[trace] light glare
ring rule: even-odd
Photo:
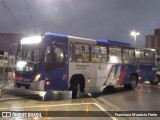
[[[133,31],[129,34],[132,36],[137,36],[141,34],[138,32]]]
[[[118,60],[116,56],[111,56],[110,61],[111,59],[111,63],[118,63]]]
[[[21,44],[36,44],[41,42],[42,41],[42,37],[40,36],[31,36],[33,37],[29,37],[21,39]]]
[[[41,74],[37,74],[39,75],[36,75],[35,80],[34,78],[33,82],[37,82],[41,76]]]
[[[17,67],[21,67],[20,68],[25,66],[27,63],[26,61],[21,61],[17,62]]]

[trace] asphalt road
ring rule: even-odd
[[[13,89],[3,91],[3,95],[1,99],[0,100],[0,112],[9,111],[43,111],[48,112],[48,114],[52,116],[52,117],[43,118],[39,117],[38,118],[34,118],[35,120],[48,119],[71,119],[69,120],[76,119],[93,119],[91,120],[98,119],[103,119],[116,120],[127,119],[125,120],[131,119],[136,120],[134,119],[141,120],[141,119],[148,120],[153,119],[157,120],[160,118],[156,117],[117,117],[110,111],[160,111],[160,94],[159,96],[160,90],[160,86],[156,85],[158,86],[147,84],[142,84],[144,85],[140,85],[134,90],[127,90],[122,87],[117,87],[110,89],[104,89],[104,91],[100,92],[96,92],[91,93],[91,96],[88,96],[88,93],[80,96],[80,97],[76,99],[56,100],[46,101],[42,101],[39,97],[35,96],[31,96],[21,95],[17,94]],[[30,119],[34,119],[31,117],[29,118],[20,118],[21,120]],[[85,113],[90,111],[95,111],[90,113],[86,115],[87,114]],[[12,118],[10,118],[3,118],[1,119],[8,120]],[[66,111],[72,111],[67,113],[66,115]],[[55,117],[51,115],[56,114]],[[53,113],[49,113],[51,110]],[[58,112],[60,113],[54,113],[55,112],[59,111]],[[13,118],[11,119],[16,119],[17,120],[17,118]],[[92,116],[93,117],[88,117],[88,116]],[[83,111],[82,113],[79,111]]]

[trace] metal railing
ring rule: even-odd
[[[15,64],[15,58],[12,56],[0,55],[0,87],[6,84],[8,84],[12,79],[13,81],[13,72]]]

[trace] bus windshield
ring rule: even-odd
[[[19,50],[18,50],[17,54],[17,58],[16,71],[27,72],[31,72],[37,70],[40,63],[41,54],[41,50],[40,46],[34,45],[21,45],[21,49]]]

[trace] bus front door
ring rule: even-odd
[[[66,44],[64,43],[59,43],[53,42],[53,44],[51,46],[51,52],[52,64],[50,65],[49,66],[50,69],[47,70],[46,75],[50,82],[50,84],[47,89],[57,90],[61,91],[59,90],[68,90],[68,78],[67,73],[68,75],[68,70],[67,68],[68,64],[67,59],[68,61],[67,49],[68,49]]]

